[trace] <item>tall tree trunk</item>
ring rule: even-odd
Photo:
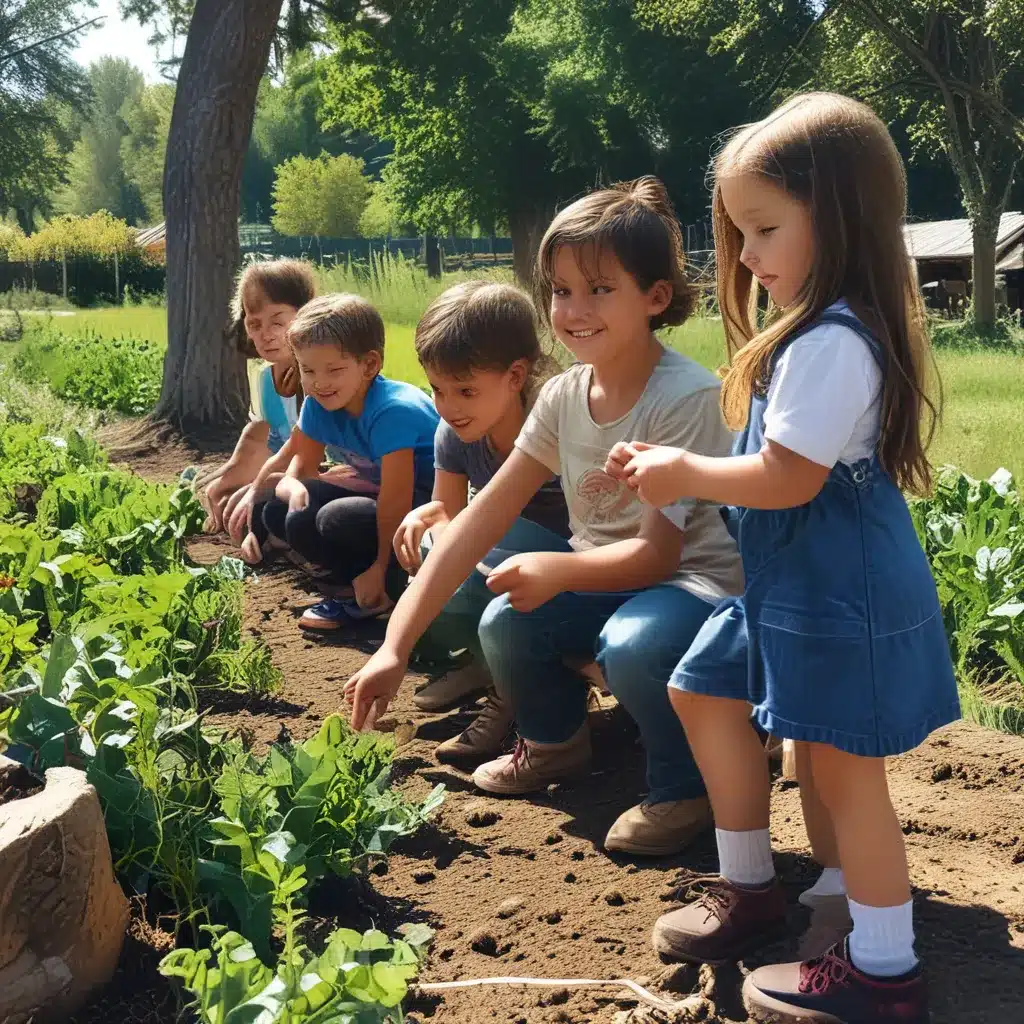
[[[243,422],[248,405],[245,358],[223,334],[239,256],[238,224],[241,176],[252,125],[259,83],[265,70],[283,0],[196,0],[179,73],[164,170],[164,205],[166,220],[168,343],[162,391],[153,418],[169,422],[187,435]]]
[[[514,271],[519,281],[528,288],[533,284],[536,257],[541,240],[550,220],[550,211],[534,207],[520,210],[509,213],[508,220],[513,249],[513,263]]]
[[[979,210],[970,218],[973,235],[972,294],[974,327],[980,335],[991,332],[995,324],[996,315],[995,304],[995,282],[996,250],[1001,211]]]

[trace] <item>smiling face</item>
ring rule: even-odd
[[[564,244],[555,252],[552,267],[551,324],[557,338],[582,362],[593,364],[612,361],[634,346],[650,338],[650,319],[666,309],[672,297],[672,286],[666,281],[655,282],[649,289],[643,291],[612,251],[605,249],[595,253],[591,259],[579,259],[577,252]]]
[[[742,236],[743,244],[740,260],[754,275],[765,288],[777,306],[786,307],[796,299],[808,279],[814,262],[815,244],[811,211],[806,204],[766,178],[748,173],[723,178],[720,183],[722,201],[729,219]]]
[[[244,328],[247,335],[252,342],[260,358],[274,364],[291,365],[292,353],[286,337],[287,328],[297,314],[296,307],[281,303],[264,302],[260,303],[253,303],[251,307],[247,303],[243,303],[244,317]]]
[[[298,364],[303,391],[314,398],[325,410],[332,411],[346,409],[362,400],[369,386],[380,371],[382,361],[378,352],[372,352],[361,358],[354,357],[333,344],[303,346],[295,351],[295,357]]]
[[[507,370],[475,370],[460,376],[445,374],[434,368],[425,368],[437,412],[453,429],[462,442],[471,443],[484,437],[510,414],[522,415],[522,389],[526,380],[528,368],[525,360],[519,360]]]

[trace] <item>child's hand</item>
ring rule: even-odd
[[[667,446],[651,445],[641,442],[620,442],[611,451],[606,461],[605,472],[617,479],[622,480],[646,503],[658,508],[663,508],[686,496],[688,492],[686,458],[687,454],[684,450]]]
[[[258,565],[262,560],[262,551],[259,543],[255,535],[250,532],[245,536],[240,545],[242,557],[245,562],[250,565]]]
[[[529,612],[544,604],[562,591],[560,568],[564,556],[558,553],[530,552],[515,555],[505,560],[488,573],[486,565],[477,567],[485,576],[488,588],[496,594],[508,594],[511,606],[517,611]]]
[[[363,667],[349,679],[344,688],[345,698],[352,704],[351,725],[357,731],[372,727],[378,717],[383,714],[400,689],[406,668],[406,662],[397,656],[385,643],[367,662]]]
[[[296,512],[305,509],[309,503],[309,495],[308,490],[301,482],[292,477],[285,476],[278,482],[275,492],[277,499],[288,502],[289,512]]]
[[[240,545],[248,532],[250,527],[251,508],[253,501],[253,490],[250,484],[235,492],[229,500],[224,511],[224,517],[228,535],[234,543]]]
[[[388,601],[385,589],[385,579],[386,567],[376,562],[365,571],[355,578],[352,583],[356,601],[360,608],[373,610],[380,607]]]
[[[432,501],[409,512],[401,522],[394,539],[394,550],[401,565],[409,574],[415,574],[422,565],[421,544],[426,531],[436,525],[442,518],[446,519],[444,502]]]

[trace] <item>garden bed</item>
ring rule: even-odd
[[[612,704],[593,715],[595,771],[584,783],[554,788],[534,799],[501,800],[477,794],[466,776],[435,761],[432,748],[466,722],[465,712],[431,717],[414,710],[409,683],[383,725],[413,722],[418,735],[398,751],[396,771],[404,790],[416,799],[442,781],[450,793],[437,821],[393,848],[385,874],[373,875],[371,886],[332,886],[314,894],[310,909],[317,927],[330,928],[336,919],[357,928],[373,922],[385,931],[408,921],[428,923],[437,933],[421,978],[424,983],[504,975],[546,978],[634,978],[675,999],[703,987],[699,971],[662,964],[650,946],[650,928],[681,882],[715,866],[710,836],[682,857],[648,863],[606,856],[599,846],[609,824],[644,791],[642,754],[629,718]],[[921,748],[892,762],[891,785],[907,838],[917,905],[919,949],[930,971],[935,1024],[1004,1024],[1018,1015],[1024,983],[1024,740],[961,722],[930,738]],[[327,641],[301,634],[295,622],[313,589],[295,569],[274,565],[246,585],[246,625],[269,645],[285,683],[275,698],[214,716],[219,724],[246,731],[259,743],[272,742],[284,729],[297,740],[314,733],[323,717],[340,709],[342,684],[380,640],[379,626]],[[616,1024],[637,1004],[619,989],[573,991],[555,988],[483,987],[407,1001],[408,1019],[435,1024],[474,1024],[491,1020],[516,1024]],[[812,877],[796,789],[778,781],[773,796],[773,836],[782,878],[792,899],[794,936],[806,922],[794,896]],[[745,1021],[738,999],[739,973],[725,970],[702,977],[707,1021]],[[138,986],[138,977],[128,971],[103,1002],[75,1024],[113,1019],[122,984]],[[220,541],[203,538],[189,545],[195,560],[209,563],[226,549]],[[154,972],[149,960],[151,984],[139,1006],[159,1007],[165,983]],[[796,941],[790,939],[762,956],[792,955]],[[126,956],[139,957],[131,942]]]

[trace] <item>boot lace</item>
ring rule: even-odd
[[[731,889],[721,876],[716,875],[698,877],[691,880],[678,890],[677,897],[681,901],[706,910],[706,921],[713,916],[723,921],[733,901],[733,894]]]
[[[810,960],[801,966],[799,987],[800,993],[820,995],[826,993],[833,985],[842,985],[850,974],[851,966],[845,955],[841,944],[833,947],[820,956]]]

